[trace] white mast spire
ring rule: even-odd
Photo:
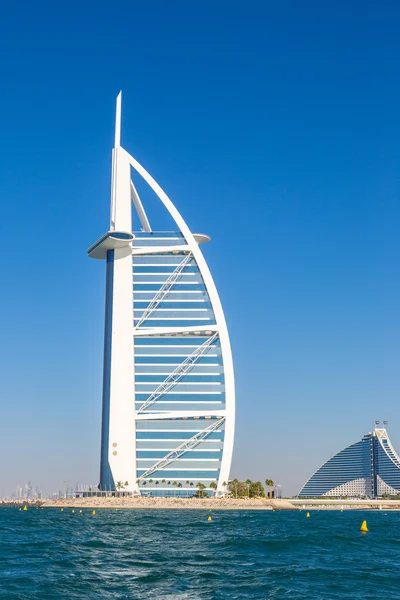
[[[115,131],[115,140],[114,147],[116,148],[120,146],[121,130],[121,107],[122,91],[120,91],[117,97],[116,102],[116,110]]]
[[[121,107],[122,91],[120,91],[116,99],[116,107],[115,130],[115,135],[114,148],[112,152],[112,174],[111,195],[110,218],[110,230],[115,230],[116,214],[116,207],[117,203],[116,199],[117,191],[116,189],[117,185],[117,165],[118,163],[117,152],[120,147],[121,129]]]

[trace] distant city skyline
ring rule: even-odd
[[[81,492],[91,490],[95,490],[97,486],[93,484],[83,484],[77,481],[73,483],[72,482],[64,481],[58,482],[58,489],[57,485],[44,491],[40,487],[30,480],[24,484],[16,484],[13,489],[12,486],[4,486],[0,491],[0,500],[6,501],[19,500],[29,500],[31,501],[45,499],[50,499],[74,496],[76,492]]]
[[[203,251],[219,291],[231,337],[236,383],[236,428],[231,478],[278,481],[286,494],[296,494],[309,475],[331,455],[360,438],[381,415],[389,421],[392,444],[400,448],[400,337],[398,257],[400,253],[399,115],[400,85],[398,74],[400,6],[396,3],[338,4],[296,3],[214,4],[156,3],[127,5],[122,12],[82,3],[77,12],[44,2],[40,11],[8,2],[2,13],[2,93],[0,98],[2,231],[2,259],[1,420],[0,453],[8,458],[0,464],[0,486],[10,491],[31,479],[45,494],[57,491],[64,480],[98,483],[100,435],[104,278],[103,265],[90,264],[83,249],[103,233],[108,221],[114,97],[124,89],[124,144],[166,189],[192,231],[206,232],[213,240]],[[156,210],[155,198],[139,186],[151,218]]]

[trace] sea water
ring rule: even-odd
[[[99,509],[94,517],[89,509],[83,510],[35,509],[1,508],[0,513],[0,598],[28,600],[93,599],[235,599],[333,599],[400,599],[400,513],[381,511],[312,511],[307,519],[305,511],[282,512],[262,511],[154,510],[131,510]],[[362,534],[359,530],[365,518],[370,532]]]

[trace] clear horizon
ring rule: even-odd
[[[85,250],[106,230],[108,221],[115,96],[123,89],[122,142],[164,188],[192,230],[211,235],[212,241],[203,248],[222,300],[232,343],[236,381],[236,434],[231,478],[272,479],[282,485],[284,495],[293,495],[324,461],[371,430],[376,419],[388,421],[388,432],[395,448],[400,452],[400,339],[398,258],[400,247],[399,115],[400,85],[398,77],[400,8],[397,3],[358,2],[327,7],[311,1],[301,6],[291,0],[282,7],[270,2],[202,4],[201,8],[183,3],[109,7],[72,2],[66,11],[46,1],[39,6],[5,6],[0,40],[3,93],[0,98],[1,162],[0,190],[3,209],[1,391],[2,406],[0,496],[31,480],[46,493],[63,488],[63,481],[97,483],[99,471],[105,273],[103,264],[88,260]]]

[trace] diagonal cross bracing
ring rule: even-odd
[[[182,261],[171,274],[162,286],[144,312],[136,325],[136,328],[139,328],[142,323],[149,318],[150,314],[155,310],[158,305],[165,297],[169,292],[171,288],[180,278],[184,269],[188,264],[192,258],[191,252],[189,252]]]
[[[225,419],[224,417],[219,419],[203,430],[194,435],[194,436],[169,453],[162,459],[157,462],[139,477],[139,481],[147,477],[156,471],[163,469],[173,462],[181,457],[186,452],[193,449],[208,437],[213,432],[219,428],[224,423]]]
[[[158,387],[140,407],[137,412],[139,413],[144,411],[166,393],[183,377],[191,370],[196,363],[209,349],[213,343],[218,337],[218,331],[211,336],[202,344],[195,349],[193,353],[186,358]]]

